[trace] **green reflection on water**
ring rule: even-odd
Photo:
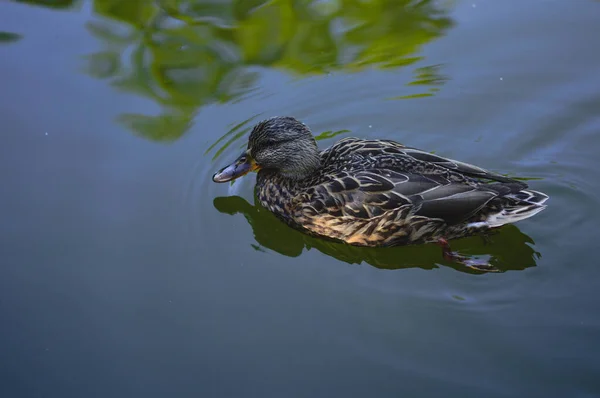
[[[78,2],[74,0],[14,0],[15,3],[19,3],[26,4],[32,6],[37,6],[59,10],[66,10],[74,8]],[[12,32],[0,31],[0,44],[5,44],[15,42],[22,39],[22,35]]]
[[[23,3],[36,6],[40,6],[57,9],[69,9],[76,5],[79,1],[71,0],[16,0],[15,3]]]
[[[88,31],[101,41],[103,49],[86,56],[86,70],[91,76],[108,80],[114,87],[150,98],[162,107],[159,115],[123,114],[118,119],[138,135],[155,141],[173,141],[188,131],[196,114],[204,104],[237,101],[252,93],[262,68],[275,68],[300,77],[333,72],[353,73],[368,68],[399,68],[409,66],[422,59],[418,54],[423,45],[443,35],[454,24],[448,16],[451,7],[432,0],[231,0],[227,1],[175,0],[151,1],[139,0],[95,0],[92,5],[95,15],[101,17],[87,23]],[[413,87],[423,87],[415,94],[395,98],[407,98],[433,95],[447,78],[440,73],[440,65],[415,68]]]
[[[434,245],[421,245],[386,248],[364,248],[315,238],[288,227],[267,210],[258,204],[252,205],[239,196],[216,197],[212,203],[219,212],[232,215],[241,213],[252,227],[256,244],[251,244],[255,249],[261,251],[271,250],[290,257],[297,257],[306,249],[316,249],[325,254],[350,264],[359,264],[364,262],[381,269],[397,269],[414,268],[431,269],[438,268],[441,263],[462,272],[477,273],[481,272],[453,263],[446,262],[442,256],[440,248]],[[482,256],[501,272],[521,270],[536,266],[540,254],[533,249],[534,242],[532,238],[522,232],[514,225],[508,225],[499,229],[497,233],[491,236],[491,243],[486,243],[478,236],[452,241],[452,248],[470,256]]]
[[[0,44],[4,44],[14,42],[19,40],[23,37],[22,36],[16,33],[1,31],[0,32]]]

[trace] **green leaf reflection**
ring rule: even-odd
[[[86,57],[86,72],[95,77],[107,80],[116,88],[150,98],[162,108],[158,115],[127,114],[118,118],[133,131],[148,139],[159,141],[174,141],[187,132],[193,118],[203,105],[238,101],[253,91],[262,68],[274,68],[299,77],[335,72],[353,73],[368,68],[400,68],[409,66],[422,59],[419,53],[422,46],[443,35],[454,24],[449,17],[450,6],[433,0],[204,0],[165,0],[159,1],[131,0],[93,0],[95,19],[87,24],[88,31],[100,41],[102,48]],[[440,65],[415,69],[409,97],[432,96],[447,79],[439,73]]]
[[[0,44],[4,44],[14,42],[19,40],[23,37],[20,35],[15,33],[0,31]]]

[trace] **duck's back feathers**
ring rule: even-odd
[[[353,155],[354,158],[364,165],[368,163],[374,163],[384,168],[398,169],[403,170],[412,169],[418,173],[422,170],[426,173],[438,174],[445,170],[453,173],[454,177],[458,175],[476,179],[485,179],[499,182],[514,183],[520,183],[512,179],[471,164],[447,158],[389,140],[366,140],[355,138],[347,138],[339,141],[322,153],[326,164],[334,164],[348,159],[349,155]]]

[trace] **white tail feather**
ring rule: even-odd
[[[517,193],[505,196],[508,198],[514,199],[516,203],[510,206],[503,208],[500,212],[488,215],[490,216],[484,222],[491,228],[499,227],[506,224],[515,223],[531,217],[539,213],[547,207],[544,203],[549,199],[549,196],[541,192],[530,190],[523,190]]]
[[[516,207],[512,208],[504,209],[500,212],[495,214],[491,214],[486,221],[489,226],[493,228],[495,227],[499,227],[506,224],[513,223],[532,217],[546,208],[546,205],[533,204],[529,206],[523,207]]]
[[[520,201],[525,202],[532,204],[536,204],[541,205],[545,203],[549,198],[549,196],[541,192],[532,190],[523,190],[517,193],[508,195],[506,197],[511,197]]]

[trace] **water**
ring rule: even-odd
[[[293,1],[165,1],[161,11],[154,2],[70,1],[0,3],[0,117],[2,121],[0,229],[0,397],[14,397],[253,396],[586,397],[599,396],[600,276],[595,237],[600,191],[597,181],[600,119],[600,54],[596,32],[600,17],[600,2],[588,0],[424,1]],[[436,246],[360,250],[309,238],[280,224],[253,201],[254,176],[219,186],[209,181],[213,172],[238,154],[252,125],[263,117],[291,114],[310,125],[324,147],[345,136],[391,139],[528,180],[533,188],[550,194],[549,207],[538,216],[502,230],[488,246],[475,237],[454,242],[454,249],[488,258],[504,272],[483,275],[446,263]]]

